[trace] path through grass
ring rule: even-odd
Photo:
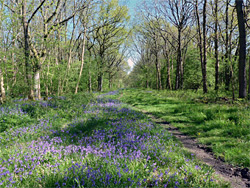
[[[1,126],[5,125],[0,134],[0,187],[114,187],[146,187],[150,186],[159,187],[228,187],[228,184],[219,179],[210,167],[203,165],[181,147],[166,130],[161,128],[154,124],[143,114],[116,100],[104,98],[95,99],[87,95],[74,97],[58,98],[47,101],[28,102],[20,101],[3,107],[0,115],[2,122]],[[9,123],[3,124],[7,117]]]
[[[153,91],[145,90],[129,89],[120,91],[120,94],[115,96],[115,98],[119,98],[125,102],[133,105],[140,109],[144,110],[151,113],[155,116],[169,122],[174,126],[178,128],[183,132],[198,139],[200,143],[204,144],[210,147],[214,154],[227,162],[240,167],[250,167],[250,112],[249,105],[243,103],[233,104],[225,104],[225,102],[209,102],[209,98],[201,100],[198,95],[195,96],[187,91]]]

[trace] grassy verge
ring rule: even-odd
[[[250,112],[249,105],[243,102],[237,102],[233,104],[227,99],[222,97],[206,96],[200,97],[202,94],[196,94],[186,91],[155,91],[143,90],[130,89],[126,90],[121,90],[119,94],[114,97],[122,99],[122,101],[133,105],[140,109],[150,112],[156,116],[169,122],[174,126],[179,128],[183,132],[198,139],[199,142],[210,147],[215,155],[234,165],[245,167],[250,167]]]
[[[219,179],[212,169],[196,160],[194,156],[184,150],[167,131],[151,123],[145,115],[132,109],[116,100],[106,99],[95,99],[88,95],[77,95],[51,99],[50,101],[39,101],[35,102],[21,101],[9,104],[4,107],[9,110],[2,111],[1,118],[12,119],[0,133],[0,187],[118,187],[212,187],[228,187],[229,185]],[[22,124],[12,123],[18,121],[18,117],[23,119]],[[11,116],[19,112],[18,116]]]

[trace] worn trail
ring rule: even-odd
[[[250,172],[245,169],[234,168],[234,167],[230,165],[225,163],[224,161],[220,159],[216,159],[210,149],[205,146],[198,144],[197,140],[178,131],[178,129],[172,126],[167,122],[161,119],[157,118],[151,114],[145,111],[141,110],[141,111],[149,116],[153,121],[161,126],[166,128],[171,133],[181,142],[182,142],[185,148],[192,153],[195,154],[198,159],[202,161],[206,164],[212,167],[213,167],[217,174],[218,174],[227,181],[231,182],[232,187],[239,188],[250,187],[250,180],[249,176]]]

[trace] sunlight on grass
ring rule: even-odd
[[[179,143],[163,128],[156,125],[145,115],[135,109],[131,109],[129,106],[118,101],[106,98],[94,98],[88,95],[79,95],[52,99],[48,101],[26,102],[20,101],[14,104],[16,105],[8,104],[10,108],[14,107],[19,108],[25,103],[25,113],[13,118],[28,117],[27,124],[9,124],[6,129],[0,133],[0,143],[1,147],[0,160],[0,186],[5,187],[99,187],[203,187],[229,187],[228,183],[221,181],[212,169],[196,160],[195,157],[183,149]],[[2,117],[8,116],[9,111],[2,113]],[[110,96],[105,94],[101,97],[114,97],[115,93]]]
[[[250,131],[250,114],[249,107],[242,102],[236,100],[235,105],[223,103],[223,101],[216,101],[219,96],[214,97],[212,93],[210,97],[207,93],[204,98],[199,92],[195,94],[193,92],[185,91],[153,91],[129,89],[122,91],[122,101],[126,102],[140,109],[148,112],[170,123],[188,135],[196,137],[201,143],[211,145],[214,154],[218,157],[224,158],[228,162],[234,165],[246,167],[250,167],[250,149],[249,145]]]

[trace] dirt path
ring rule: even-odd
[[[151,114],[145,111],[139,110],[146,114],[156,123],[163,127],[165,127],[171,133],[179,140],[181,141],[186,149],[192,153],[195,154],[198,159],[202,161],[206,164],[212,167],[213,167],[217,174],[218,174],[224,179],[227,181],[231,182],[232,187],[237,188],[241,188],[250,187],[250,173],[249,169],[238,169],[226,163],[219,159],[216,159],[213,155],[211,151],[207,147],[197,143],[197,140],[194,139],[182,133],[176,128],[172,126],[167,122],[161,119],[156,118],[156,117]]]

